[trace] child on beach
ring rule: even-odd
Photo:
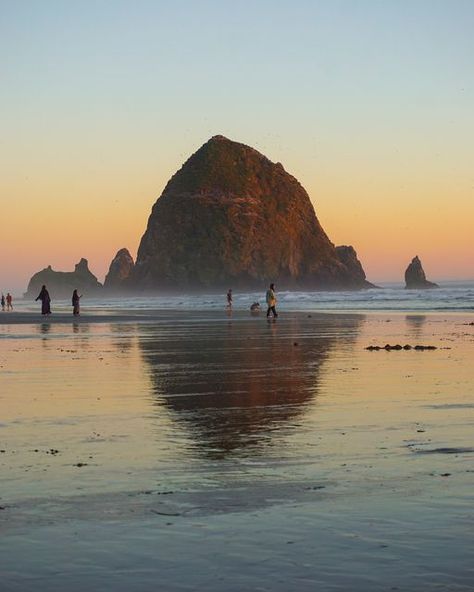
[[[5,311],[5,298],[3,293],[2,292],[1,299],[1,305],[2,311]]]
[[[227,295],[227,306],[229,309],[232,308],[232,289],[229,289]]]

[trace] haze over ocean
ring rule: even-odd
[[[278,292],[279,307],[284,314],[295,311],[379,313],[386,311],[424,314],[432,312],[449,313],[473,312],[474,308],[474,281],[468,282],[446,282],[441,288],[432,290],[405,290],[403,284],[386,284],[376,289],[352,291],[324,291],[320,292],[302,291]],[[220,315],[225,305],[225,295],[214,292],[199,294],[188,294],[182,291],[175,294],[163,294],[159,296],[127,297],[115,297],[109,294],[105,296],[84,298],[82,304],[82,315],[102,315],[110,312],[123,315],[141,313],[147,314],[151,311],[216,311]],[[247,313],[251,304],[257,301],[264,307],[264,292],[233,291],[233,307],[235,311]],[[26,299],[15,303],[15,311],[23,313],[38,313],[40,308],[38,303]],[[71,307],[70,299],[53,299],[52,308],[54,313],[69,314]],[[61,315],[60,320],[70,320]]]
[[[334,244],[353,244],[371,281],[399,280],[412,256],[419,254],[430,279],[472,279],[474,192],[473,36],[474,5],[469,1],[359,2],[248,2],[208,1],[173,4],[166,2],[5,2],[0,3],[1,78],[0,189],[1,290],[22,294],[32,273],[50,264],[56,269],[68,270],[84,256],[101,281],[116,250],[126,245],[134,256],[152,206],[170,177],[208,137],[219,133],[253,146],[296,176],[310,194],[319,219]]]

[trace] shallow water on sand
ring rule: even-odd
[[[2,326],[0,344],[0,468],[2,476],[0,495],[0,571],[3,590],[38,590],[38,577],[43,590],[155,590],[158,583],[166,590],[204,589],[209,590],[389,590],[474,589],[473,509],[474,329],[470,315],[321,315],[301,313],[282,315],[276,323],[242,314],[201,313],[167,313],[147,322],[108,323],[84,322]],[[366,351],[366,345],[389,343],[436,345],[435,351]]]

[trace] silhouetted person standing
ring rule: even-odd
[[[227,304],[228,308],[232,308],[232,289],[229,289],[227,295]]]
[[[1,305],[2,311],[5,311],[5,297],[3,293],[2,292],[1,299]]]
[[[7,293],[6,297],[7,311],[13,310],[12,299],[12,297],[10,293]]]
[[[39,295],[38,296],[35,300],[36,301],[41,300],[42,304],[42,308],[41,313],[43,315],[47,315],[51,314],[51,310],[50,305],[51,299],[48,291],[47,290],[45,285],[43,285]]]
[[[83,295],[79,296],[76,288],[73,292],[72,298],[73,314],[74,316],[78,316],[80,313],[80,299]]]
[[[267,318],[269,318],[271,312],[274,318],[278,317],[276,310],[276,303],[277,301],[275,293],[275,287],[273,283],[272,283],[266,293],[267,311]]]

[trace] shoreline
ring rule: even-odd
[[[144,323],[150,323],[158,321],[168,321],[172,318],[184,318],[188,320],[222,321],[239,320],[266,321],[266,313],[263,309],[257,314],[252,314],[249,310],[237,309],[230,312],[225,309],[201,309],[163,308],[163,309],[133,310],[122,310],[112,309],[106,312],[102,310],[92,310],[78,316],[74,316],[68,312],[57,312],[45,317],[39,313],[24,311],[0,312],[0,326],[19,325],[68,324],[131,323],[135,322]],[[474,310],[465,311],[455,310],[446,311],[442,310],[399,310],[395,309],[379,310],[301,310],[279,309],[279,316],[277,322],[281,323],[288,319],[302,318],[321,319],[333,317],[345,318],[362,317],[381,317],[426,316],[441,318],[467,317],[471,319],[474,315]]]

